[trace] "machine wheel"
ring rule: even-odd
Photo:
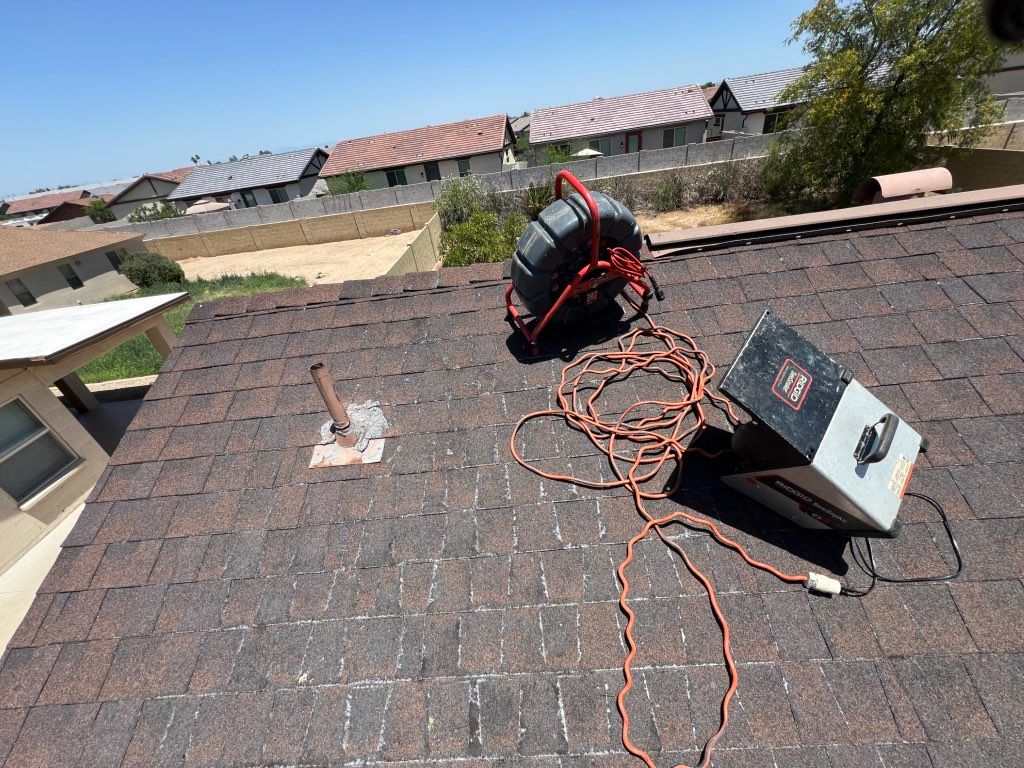
[[[512,281],[519,298],[532,315],[539,317],[548,312],[567,285],[590,258],[590,217],[586,204],[579,194],[573,194],[546,207],[535,222],[531,222],[518,242],[512,263]],[[642,235],[633,214],[614,199],[601,193],[592,193],[600,215],[602,247],[624,247],[638,256],[642,245]],[[605,308],[625,288],[626,280],[618,278],[598,286],[596,297],[580,296],[564,303],[551,322],[573,323]]]

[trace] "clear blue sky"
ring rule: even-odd
[[[430,2],[185,2],[16,2],[5,5],[0,31],[5,76],[0,95],[0,195],[22,193],[39,186],[94,182],[187,165],[192,154],[216,161],[231,155],[336,143],[340,139],[507,111],[514,115],[528,109],[788,67],[805,61],[799,46],[784,46],[791,21],[811,0],[774,0],[552,3]]]

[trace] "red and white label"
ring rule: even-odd
[[[800,410],[813,381],[811,375],[788,357],[781,367],[772,387],[772,392],[794,410]]]

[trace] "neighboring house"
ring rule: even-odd
[[[507,115],[500,114],[481,118],[340,141],[333,149],[320,175],[325,178],[351,172],[361,172],[372,189],[433,181],[445,178],[497,172],[514,163],[514,135]]]
[[[716,117],[709,138],[719,138],[723,131],[747,134],[772,133],[779,129],[779,118],[796,105],[780,100],[780,93],[804,72],[802,66],[778,71],[724,79],[709,102]]]
[[[607,156],[703,142],[708,125],[714,115],[696,84],[607,98],[598,98],[582,103],[534,109],[531,114],[530,146],[541,150],[547,147],[567,148],[572,154],[588,148]]]
[[[10,218],[2,223],[9,227],[25,227],[35,224],[56,208],[63,202],[81,200],[90,197],[90,193],[83,189],[35,194],[10,200],[4,214]]]
[[[76,307],[66,307],[15,317],[0,318],[0,574],[78,506],[104,472],[109,456],[103,431],[94,438],[78,418],[99,404],[75,371],[107,351],[144,332],[164,358],[176,341],[162,313],[188,299],[184,292]],[[76,412],[72,413],[51,390],[54,385]],[[13,603],[4,602],[4,611],[13,610]]]
[[[999,71],[988,78],[989,87],[993,93],[1002,95],[1009,94],[1018,94],[1024,91],[1024,52],[1014,52],[1006,55]]]
[[[124,219],[138,207],[162,203],[198,166],[193,165],[164,172],[148,173],[141,176],[109,201],[108,206],[119,220]]]
[[[76,200],[65,200],[35,223],[40,226],[61,222],[65,222],[88,217],[86,210],[89,204],[97,198],[109,202],[111,195],[102,195],[94,197],[89,197]],[[89,224],[96,223],[89,219]]]
[[[141,233],[106,231],[83,232],[34,227],[30,228],[0,229],[0,315],[17,314],[21,312],[99,302],[111,296],[133,291],[136,287],[118,271],[123,257],[146,250]]]
[[[196,166],[166,198],[183,210],[200,198],[209,197],[221,202],[229,202],[235,209],[287,202],[310,192],[327,158],[327,152],[320,148],[308,148],[290,152],[262,155],[216,164]]]
[[[531,124],[531,115],[528,113],[510,120],[510,124],[514,135],[517,138],[525,133],[529,133]]]

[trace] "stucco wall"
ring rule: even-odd
[[[38,369],[21,369],[14,371],[0,371],[0,404],[5,404],[17,396],[83,461],[21,507],[7,494],[0,490],[0,574],[50,530],[87,495],[104,470],[108,456],[52,393],[48,386],[50,382],[39,378]]]
[[[109,206],[118,219],[125,219],[138,205],[149,204],[164,200],[177,186],[177,184],[153,178],[147,178],[141,182],[133,189],[127,192],[124,197]]]
[[[966,191],[1020,184],[1024,183],[1024,152],[1016,150],[988,149],[960,149],[948,147],[936,147],[930,151],[943,161],[953,177],[953,186],[955,191]]]
[[[505,157],[504,153],[495,152],[469,156],[470,170],[472,174],[482,174],[498,172],[503,168]],[[407,185],[426,183],[427,181],[423,164],[412,164],[404,167]],[[372,190],[388,188],[387,178],[385,170],[373,170],[364,173],[364,178]],[[458,159],[451,159],[438,161],[439,170],[442,179],[459,176]]]
[[[140,238],[118,246],[99,249],[79,255],[71,259],[45,264],[0,277],[0,302],[13,314],[53,308],[100,302],[112,296],[134,291],[135,287],[128,279],[116,272],[105,255],[107,251],[124,249],[126,254],[136,253],[148,250]],[[34,296],[37,303],[29,307],[23,307],[6,285],[6,280],[19,279]],[[58,270],[59,264],[69,264],[83,282],[83,288],[72,289]]]
[[[642,150],[664,149],[663,139],[665,130],[686,127],[686,138],[685,143],[700,143],[704,141],[705,120],[696,121],[642,130]],[[590,147],[590,141],[596,140],[607,139],[611,141],[611,155],[626,154],[626,136],[624,132],[611,134],[597,135],[569,140],[571,154]],[[537,144],[533,146],[537,149],[536,155],[542,156],[545,148],[553,144],[558,145],[566,142],[554,142],[546,144]]]

